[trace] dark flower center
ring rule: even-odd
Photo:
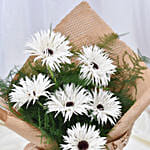
[[[34,91],[33,90],[33,95],[36,96],[36,92]]]
[[[72,102],[67,102],[66,105],[66,107],[69,107],[74,106],[74,103]]]
[[[80,141],[78,144],[78,149],[81,150],[87,150],[89,146],[88,142],[83,140],[84,141]]]
[[[105,110],[104,109],[103,105],[99,104],[97,105],[97,109],[99,109],[101,111]]]
[[[92,62],[91,65],[93,65],[93,69],[99,69],[98,65],[96,63]]]
[[[47,48],[46,51],[49,53],[47,54],[53,55],[53,53],[54,53],[52,49]]]

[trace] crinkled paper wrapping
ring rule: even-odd
[[[95,44],[99,42],[99,38],[104,36],[106,34],[113,33],[113,30],[93,11],[90,7],[87,2],[83,2],[74,9],[56,26],[55,31],[60,32],[65,35],[69,37],[70,41],[77,47],[80,48],[84,45],[88,45]],[[150,103],[150,85],[149,87],[150,79],[150,70],[146,69],[143,73],[144,81],[140,80],[137,81],[137,88],[138,92],[136,96],[136,102],[120,120],[111,131],[107,139],[108,141],[107,145],[108,149],[113,150],[122,150],[125,145],[126,145],[131,132],[132,127],[135,121],[143,111]],[[46,144],[40,144],[40,131],[27,123],[17,118],[11,114],[0,109],[0,118],[4,121],[6,126],[22,136],[28,140],[32,143],[25,148],[27,150],[34,150],[39,149],[36,147],[40,147],[44,149],[48,149],[52,150],[57,144],[54,142],[47,146]],[[123,42],[119,40],[116,40],[112,47],[112,51],[118,55],[122,56],[125,51],[128,51],[132,56],[132,50]],[[27,70],[27,62],[23,67],[24,70]],[[33,61],[31,56],[26,62]],[[134,89],[131,89],[131,93],[135,93]],[[130,63],[128,57],[125,61]],[[144,62],[142,65],[145,66]],[[121,58],[120,61],[121,64]]]

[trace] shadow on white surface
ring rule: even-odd
[[[150,150],[150,143],[147,142],[133,135],[131,135],[129,142],[125,148],[123,149],[126,150]]]
[[[29,142],[20,136],[15,133],[9,129],[1,125],[0,126],[0,150],[24,150],[24,146],[25,147],[28,142],[29,144]]]
[[[132,149],[141,150],[150,150],[150,107],[146,109],[141,115],[135,123],[132,131],[132,135],[131,136],[128,144],[125,148],[125,150],[134,150]]]

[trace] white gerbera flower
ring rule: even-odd
[[[64,123],[65,121],[66,123],[67,119],[70,120],[73,114],[79,114],[81,115],[86,114],[86,115],[88,114],[88,110],[91,109],[90,104],[91,98],[91,94],[86,90],[79,86],[77,87],[76,88],[74,84],[68,84],[64,86],[64,89],[61,89],[61,88],[55,92],[56,93],[50,95],[50,99],[52,99],[45,104],[46,105],[48,105],[48,113],[51,112],[57,112],[55,116],[55,117],[61,112],[63,116],[63,117],[65,117]]]
[[[100,137],[100,131],[95,129],[97,127],[89,125],[91,126],[89,126],[84,124],[82,127],[79,122],[78,124],[77,122],[76,126],[73,126],[72,129],[68,129],[67,132],[68,136],[63,136],[65,144],[61,144],[61,148],[64,150],[101,150],[105,148],[106,140],[106,138],[104,137]]]
[[[120,117],[121,115],[121,107],[120,102],[119,102],[117,97],[113,95],[113,93],[106,91],[104,91],[101,89],[100,88],[98,93],[96,89],[93,93],[93,101],[92,108],[93,106],[92,111],[93,109],[92,116],[92,120],[94,116],[95,117],[96,117],[98,121],[98,123],[102,123],[102,125],[108,121],[110,121],[111,124],[114,125],[116,121],[116,119]]]
[[[108,85],[108,81],[110,81],[111,73],[112,75],[115,71],[116,66],[111,63],[113,62],[108,56],[108,54],[107,54],[101,49],[95,45],[96,46],[84,47],[83,48],[83,54],[79,54],[79,60],[82,65],[81,68],[81,73],[80,71],[81,78],[86,79],[87,79],[93,83],[94,83],[98,86],[106,86]]]
[[[39,60],[37,59],[42,59],[43,64],[45,64],[50,67],[52,71],[58,70],[59,72],[60,70],[60,64],[63,63],[71,63],[70,59],[68,57],[72,56],[72,53],[68,51],[71,47],[69,45],[70,42],[67,39],[66,41],[66,37],[57,32],[58,33],[56,33],[52,31],[48,30],[49,31],[45,31],[37,32],[32,38],[32,42],[27,43],[27,47],[29,47],[30,48],[26,51],[28,52],[33,56],[38,56],[36,57],[35,57],[34,61]]]
[[[44,76],[45,75],[39,74],[37,77],[33,76],[32,80],[27,77],[25,77],[25,80],[23,79],[20,80],[19,85],[19,86],[14,85],[13,84],[14,88],[10,94],[9,94],[11,103],[12,102],[15,102],[14,108],[18,109],[24,105],[27,101],[27,107],[33,100],[33,104],[38,100],[40,96],[44,96],[48,98],[50,93],[47,91],[45,90],[47,89],[53,85],[54,84],[50,84],[51,80],[50,82],[49,78]]]

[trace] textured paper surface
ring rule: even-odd
[[[74,43],[78,48],[80,48],[84,45],[88,45],[95,44],[99,42],[99,37],[103,37],[105,33],[106,34],[113,33],[113,30],[95,13],[86,2],[83,2],[75,8],[72,12],[63,19],[61,23],[56,26],[55,31],[60,32],[67,36],[69,36],[70,41]],[[150,97],[148,94],[149,92],[150,70],[148,69],[144,71],[144,82],[141,80],[137,81],[137,87],[138,91],[137,96],[137,100],[133,107],[126,113],[118,123],[114,129],[110,132],[108,140],[112,141],[118,138],[126,133],[128,133],[132,126],[134,122],[137,118],[150,102]],[[112,51],[118,55],[122,56],[125,51],[127,51],[131,54],[132,54],[132,50],[123,42],[119,40],[117,40],[114,44],[112,48]],[[131,93],[135,93],[133,89]],[[142,66],[145,66],[144,62]],[[129,62],[128,58],[126,61]]]

